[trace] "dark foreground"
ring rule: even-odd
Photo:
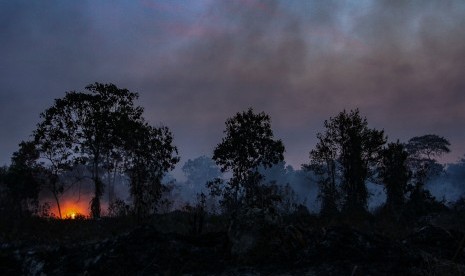
[[[402,233],[378,231],[375,226],[351,226],[347,224],[324,224],[309,220],[282,223],[279,227],[264,227],[260,225],[239,226],[234,230],[218,227],[206,228],[206,233],[195,235],[173,229],[164,230],[156,223],[133,224],[107,220],[97,221],[81,221],[41,222],[31,230],[31,226],[21,234],[3,233],[0,251],[0,275],[7,275],[461,275],[465,274],[465,258],[462,245],[463,233],[455,227],[448,229],[431,219],[427,222]],[[45,231],[34,236],[29,233]],[[108,227],[109,224],[118,226]]]

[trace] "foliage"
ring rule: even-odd
[[[441,156],[446,153],[449,153],[450,151],[449,147],[450,145],[449,141],[443,137],[437,135],[431,134],[411,138],[408,142],[407,148],[410,154],[417,158],[433,159]]]
[[[137,215],[143,217],[153,213],[156,209],[156,205],[161,197],[163,190],[162,179],[164,174],[169,170],[173,169],[175,164],[180,160],[177,154],[177,148],[172,145],[173,138],[171,133],[167,127],[154,128],[146,124],[136,123],[138,124],[132,124],[128,130],[130,134],[125,143],[125,149],[127,156],[125,165],[130,181],[130,192],[133,199],[134,210]]]
[[[1,169],[0,183],[0,187],[2,194],[2,208],[5,212],[3,217],[21,218],[29,215],[38,210],[38,196],[40,189],[41,183],[39,179],[39,169],[35,162],[38,157],[38,152],[33,142],[21,142],[19,145],[19,149],[13,154],[10,167],[5,167]]]
[[[408,161],[409,166],[412,172],[412,178],[414,182],[411,187],[411,199],[420,201],[426,197],[430,197],[429,193],[424,188],[424,186],[428,180],[435,176],[439,175],[443,171],[443,167],[436,159],[446,153],[451,152],[449,148],[450,144],[448,140],[437,135],[430,134],[411,138],[408,142],[406,148],[409,154]]]
[[[203,231],[205,219],[207,214],[207,199],[205,193],[201,193],[196,195],[196,202],[194,206],[192,206],[188,203],[183,207],[183,211],[187,213],[188,217],[188,221],[189,233],[193,235],[200,235]]]
[[[382,156],[379,169],[379,176],[385,186],[387,197],[386,204],[390,206],[398,206],[404,203],[408,182],[411,176],[411,174],[407,163],[408,153],[405,149],[404,145],[398,141],[395,143],[390,143],[382,150],[381,155]]]
[[[86,87],[87,92],[67,92],[64,98],[56,99],[54,105],[41,114],[42,122],[38,124],[35,134],[35,138],[43,157],[48,160],[52,177],[56,178],[59,172],[66,169],[73,163],[86,163],[91,169],[92,178],[95,187],[94,196],[91,202],[91,212],[93,217],[100,217],[100,199],[104,190],[104,184],[101,178],[101,170],[104,165],[117,163],[118,157],[117,151],[121,148],[124,126],[127,122],[140,120],[143,109],[134,105],[134,100],[138,97],[137,93],[130,92],[126,89],[119,89],[115,85],[95,83]],[[110,163],[108,159],[114,159]]]
[[[52,218],[56,216],[51,212],[51,204],[48,202],[44,202],[38,206],[38,210],[37,215],[42,218]]]
[[[318,178],[317,182],[320,190],[319,194],[319,198],[321,201],[321,207],[320,214],[324,216],[334,216],[338,211],[338,202],[340,198],[340,192],[337,187],[338,175],[339,171],[337,169],[337,150],[336,145],[333,141],[329,131],[322,133],[318,133],[317,136],[318,142],[315,149],[310,152],[310,165],[303,165],[303,169],[309,171],[313,171]]]
[[[173,211],[175,208],[174,203],[175,205],[175,199],[177,196],[176,192],[179,188],[177,185],[173,184],[169,183],[171,184],[162,184],[161,189],[162,187],[161,195],[153,211],[157,211],[157,213],[165,214]]]
[[[129,215],[130,213],[130,207],[124,200],[116,198],[113,202],[110,202],[108,209],[108,216],[111,217],[124,217]]]
[[[285,184],[287,185],[279,185],[278,188],[277,194],[278,194],[280,198],[279,197],[278,211],[283,214],[288,215],[292,214],[298,210],[300,203],[299,205],[298,197],[296,193],[289,183]]]
[[[9,193],[6,179],[7,181],[8,167],[6,166],[2,166],[4,167],[0,167],[0,215],[5,218],[7,214],[11,213],[11,204],[10,199],[8,193]]]
[[[316,174],[320,176],[321,197],[323,202],[323,212],[335,212],[338,196],[337,185],[340,184],[343,200],[343,206],[345,211],[366,211],[367,207],[368,193],[365,183],[368,178],[372,176],[374,172],[373,168],[380,158],[379,154],[382,146],[387,142],[383,131],[368,128],[368,124],[366,118],[361,117],[358,109],[348,112],[344,111],[328,121],[324,121],[325,132],[317,135],[319,141],[315,149],[310,152],[310,164],[306,168],[314,170]]]
[[[64,98],[56,99],[54,105],[41,114],[42,121],[38,125],[34,133],[36,143],[47,168],[51,190],[56,195],[60,195],[63,190],[63,184],[59,182],[59,175],[68,170],[75,164],[84,164],[89,168],[94,185],[94,195],[90,204],[92,216],[96,218],[100,217],[100,200],[104,190],[103,174],[119,171],[130,175],[133,193],[136,202],[145,204],[149,201],[156,200],[160,184],[156,181],[164,171],[172,168],[177,159],[171,155],[177,150],[171,145],[172,139],[171,132],[165,127],[156,128],[148,125],[142,117],[143,107],[133,105],[139,94],[131,92],[126,89],[119,89],[115,85],[95,83],[86,87],[87,92],[67,92]]]
[[[260,189],[262,176],[257,170],[261,167],[269,167],[283,160],[284,145],[281,140],[274,140],[274,138],[270,123],[270,117],[264,113],[255,113],[251,107],[248,111],[237,114],[226,121],[225,137],[223,138],[221,143],[215,148],[213,158],[220,167],[222,172],[232,172],[232,176],[221,191],[223,198],[223,203],[232,208],[232,210],[237,210],[242,203],[249,207],[259,202],[258,197],[262,196]],[[225,183],[220,181],[210,183],[217,184]]]

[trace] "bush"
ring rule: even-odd
[[[129,215],[130,211],[130,207],[129,205],[124,202],[126,201],[119,199],[117,199],[111,203],[110,204],[108,208],[108,215],[111,217],[124,217]]]

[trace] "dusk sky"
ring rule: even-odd
[[[223,137],[224,123],[227,118],[250,107],[270,114],[275,136],[283,140],[286,147],[286,161],[297,168],[308,160],[308,152],[316,145],[316,133],[323,131],[323,121],[345,109],[359,108],[362,115],[367,117],[370,126],[385,130],[390,141],[400,140],[406,142],[409,138],[426,134],[436,134],[450,139],[452,151],[445,160],[453,163],[465,154],[465,1],[428,0],[406,1],[330,1],[187,0],[79,1],[20,1],[0,0],[0,165],[7,164],[20,141],[28,139],[39,120],[39,114],[67,91],[82,91],[86,85],[95,82],[112,83],[140,94],[138,103],[145,108],[145,117],[153,125],[166,125],[172,130],[181,158],[180,167],[187,159],[210,154]]]

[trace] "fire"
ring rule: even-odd
[[[67,199],[69,200],[63,200],[60,205],[61,205],[61,211],[63,220],[64,219],[72,219],[83,218],[88,216],[88,205],[89,204],[84,201],[80,201],[76,202],[76,201],[72,199]],[[54,213],[55,211],[58,216],[58,210],[59,209],[55,208]]]
[[[76,217],[76,213],[74,212],[67,214],[65,218],[75,219]]]
[[[91,201],[92,195],[86,194],[81,194],[80,196],[75,194],[66,194],[60,198],[60,209],[59,211],[58,207],[56,203],[53,199],[43,197],[42,202],[46,202],[50,204],[50,208],[49,211],[52,216],[56,218],[67,219],[79,219],[90,218],[90,211],[89,202]],[[108,209],[108,204],[104,201],[101,204],[102,216],[106,215],[105,211]],[[60,216],[60,212],[61,210],[61,218]]]

